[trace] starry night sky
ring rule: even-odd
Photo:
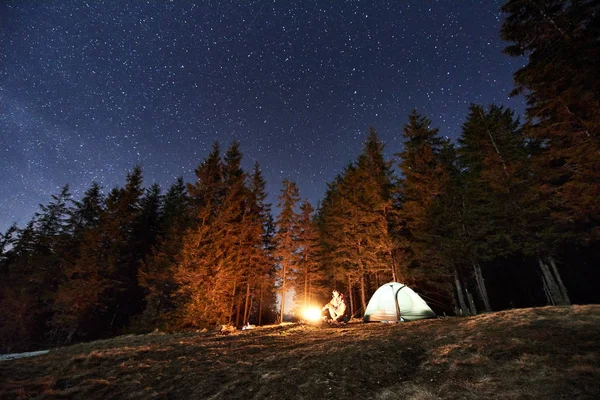
[[[224,149],[235,139],[240,140],[246,169],[259,160],[274,203],[283,178],[297,181],[302,195],[316,205],[331,180],[360,153],[369,126],[374,126],[386,145],[386,157],[400,151],[402,127],[413,107],[430,117],[443,135],[456,139],[470,103],[499,103],[523,112],[523,98],[507,99],[512,86],[512,73],[525,62],[500,54],[505,44],[499,38],[502,0],[468,1],[399,0],[214,1],[120,1],[47,0],[41,1],[2,1],[0,5],[0,228],[3,232],[13,221],[23,227],[36,210],[68,182],[76,199],[96,180],[107,192],[114,186],[123,185],[126,173],[139,163],[144,167],[145,186],[158,181],[164,190],[181,174],[190,183],[194,178],[193,170],[206,156],[217,138]]]

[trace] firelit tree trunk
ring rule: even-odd
[[[549,300],[549,304],[554,305],[570,305],[569,299],[561,279],[555,265],[552,265],[553,261],[550,258],[553,271],[551,271],[547,264],[540,258],[537,258],[542,275],[545,292]]]
[[[286,282],[287,270],[286,263],[282,263],[282,269],[283,267],[282,276],[281,297],[280,317],[280,321],[278,322],[282,323],[284,319],[285,302],[286,286]]]
[[[228,324],[231,324],[234,311],[236,291],[237,283],[235,279],[233,283],[233,288],[231,298],[231,302],[229,310],[228,320]]]
[[[552,297],[548,289],[548,285],[544,276],[545,275],[542,275],[542,279],[544,292],[545,295],[547,300],[547,304],[551,305],[555,305],[554,299]]]
[[[258,325],[260,326],[262,323],[262,319],[263,303],[264,289],[264,285],[261,283],[260,293],[258,311]]]
[[[549,262],[557,282],[560,291],[563,299],[567,306],[571,304],[570,299],[567,292],[566,286],[564,285],[559,272],[556,266],[556,264],[553,258],[549,256],[548,260]]]
[[[247,285],[247,289],[246,292],[244,309],[243,324],[246,324],[248,321],[248,316],[250,305],[250,285],[248,281]]]
[[[456,288],[456,292],[458,297],[458,304],[460,315],[464,315],[467,316],[470,314],[464,298],[462,286],[457,272],[454,268],[453,274]]]
[[[477,315],[477,310],[475,305],[474,300],[470,292],[465,287],[465,290],[469,305],[471,315]]]
[[[552,276],[548,267],[541,258],[538,258],[538,262],[542,275],[542,279],[544,287],[545,292],[548,300],[549,305],[556,305],[560,303],[560,293],[557,285]]]
[[[350,274],[348,274],[348,293],[349,297],[350,313],[353,317],[354,313],[354,307],[353,290],[351,278]]]
[[[480,265],[474,261],[473,264],[478,291],[485,308],[485,312],[492,312],[487,292]]]
[[[250,316],[251,317],[254,304],[254,295],[251,295],[250,298],[248,313],[248,321],[245,322],[249,323]],[[255,320],[256,322],[256,319]]]
[[[236,314],[235,325],[236,327],[240,326],[241,308],[241,304],[242,300],[241,296],[238,295],[236,301]]]
[[[391,261],[391,266],[392,278],[393,282],[398,282],[397,278],[396,267],[396,263],[394,255],[392,251],[390,251],[390,258],[392,262]]]
[[[305,273],[304,292],[304,307],[307,307],[308,305],[309,282],[308,263],[306,263]]]
[[[360,282],[361,284],[361,298],[362,308],[363,314],[365,310],[366,312],[366,293],[364,274],[361,274]]]

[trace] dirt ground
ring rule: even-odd
[[[89,399],[373,399],[599,399],[600,392],[600,305],[557,308],[552,307],[514,310],[463,318],[445,318],[395,324],[353,322],[338,326],[293,324],[265,327],[223,335],[218,333],[195,333],[132,335],[55,349],[42,356],[0,362],[0,399],[43,399],[66,398]]]

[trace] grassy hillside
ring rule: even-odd
[[[355,323],[337,327],[329,326],[290,325],[267,327],[225,335],[211,333],[161,334],[127,336],[57,349],[43,356],[0,362],[0,398],[72,398],[91,399],[124,398],[142,399],[153,398],[185,399],[194,398],[225,399],[428,399],[449,398],[476,399],[483,398],[514,399],[567,398],[592,399],[600,397],[600,306],[576,306],[567,308],[543,308],[514,310],[467,318],[448,318],[397,324]]]

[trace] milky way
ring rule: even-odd
[[[158,181],[165,190],[179,175],[192,182],[194,169],[205,157],[216,139],[226,148],[235,138],[240,141],[247,170],[257,160],[261,165],[273,201],[284,178],[298,182],[302,195],[315,204],[322,196],[328,182],[359,154],[369,126],[375,127],[386,146],[388,158],[401,150],[401,130],[412,108],[431,117],[441,134],[456,139],[470,103],[499,103],[523,112],[522,98],[509,99],[513,73],[524,61],[502,55],[500,1],[380,1],[120,1],[4,1],[0,7],[0,229],[4,231],[13,221],[23,226],[41,204],[68,182],[76,199],[95,180],[107,190],[123,184],[126,173],[136,164],[143,165],[146,186]]]

